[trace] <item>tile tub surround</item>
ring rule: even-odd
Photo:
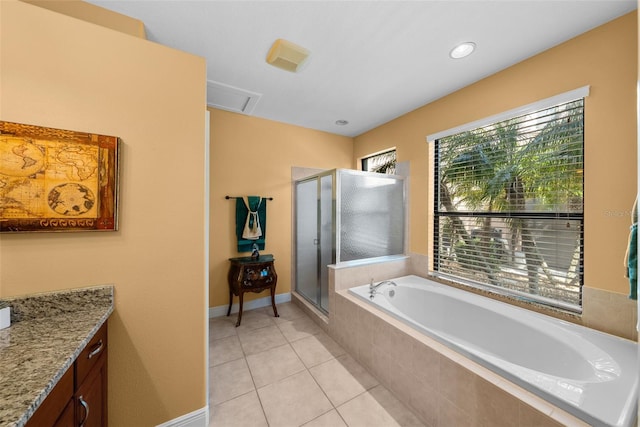
[[[587,426],[584,422],[481,366],[469,360],[434,340],[422,335],[388,315],[380,312],[342,291],[337,291],[336,296],[336,307],[330,318],[331,336],[400,400],[406,403],[420,418],[425,425],[434,427],[456,425],[569,426]]]
[[[628,295],[587,287],[583,287],[583,312],[581,320],[584,326],[595,329],[635,341],[638,341],[638,331],[636,330],[638,311],[637,301],[629,299]]]
[[[0,330],[0,426],[23,426],[68,369],[81,351],[104,323],[113,311],[113,286],[107,285],[3,299],[12,307],[12,324],[9,328]]]
[[[300,298],[292,298],[292,302],[300,306],[340,344],[399,398],[408,404],[427,426],[465,425],[586,426],[584,422],[435,341],[423,336],[395,319],[370,307],[347,294],[347,288],[367,283],[373,278],[376,282],[409,274],[427,277],[428,256],[409,252],[409,259],[401,259],[388,263],[377,263],[346,268],[329,266],[329,315],[321,317]],[[585,287],[583,316],[569,315],[544,309],[534,309],[545,314],[633,340],[638,336],[635,330],[637,311],[636,303],[621,295]],[[469,384],[468,389],[452,390],[445,388],[452,383]],[[508,302],[517,306],[523,306],[514,300]]]

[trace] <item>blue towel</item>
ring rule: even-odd
[[[637,247],[638,243],[637,238],[637,232],[638,224],[634,223],[631,227],[629,242],[628,255],[627,266],[627,270],[630,286],[630,293],[629,298],[637,300],[637,260],[638,256]]]
[[[246,222],[247,216],[249,212],[242,198],[236,198],[236,225],[237,247],[238,252],[251,252],[254,244],[258,245],[259,250],[264,250],[265,248],[266,229],[267,225],[266,220],[266,199],[262,199],[260,204],[261,198],[258,196],[251,196],[247,197],[251,210],[254,212],[257,208],[260,225],[262,232],[262,236],[256,240],[243,239],[243,233]]]

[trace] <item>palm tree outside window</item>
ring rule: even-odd
[[[432,274],[461,283],[512,295],[575,312],[581,312],[583,272],[583,195],[584,99],[581,98],[436,139],[434,147],[434,228]]]
[[[372,172],[388,174],[395,174],[396,170],[396,149],[390,150],[363,158],[361,159],[362,170]]]

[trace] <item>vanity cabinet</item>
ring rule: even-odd
[[[78,357],[74,363],[75,375],[74,399],[75,405],[75,426],[84,427],[102,427],[107,425],[107,328],[105,323],[95,335]]]
[[[102,427],[107,426],[107,326],[106,321],[79,355],[44,401],[28,421],[25,427]]]
[[[74,415],[73,410],[74,374],[72,365],[65,373],[51,392],[26,424],[26,427],[53,426],[58,427],[69,427],[74,425],[73,422]]]
[[[72,399],[68,403],[63,412],[60,416],[56,422],[54,426],[57,427],[63,427],[74,426],[74,403]]]

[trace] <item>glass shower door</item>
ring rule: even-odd
[[[334,226],[335,216],[335,211],[334,174],[320,176],[320,189],[319,210],[320,214],[319,229],[320,238],[319,253],[319,300],[318,305],[326,312],[328,312],[329,290],[329,276],[327,265],[335,264],[335,230]]]
[[[327,265],[404,254],[406,241],[405,182],[404,177],[343,169],[335,169],[304,178],[295,182],[295,290],[322,311],[329,312],[328,300],[329,274]]]
[[[296,183],[295,205],[296,209],[296,290],[308,300],[323,311],[328,312],[328,282],[329,282],[327,265],[335,264],[335,205],[334,172],[328,172]]]
[[[318,188],[317,179],[313,179],[296,183],[296,291],[312,302],[317,305],[318,303],[318,246],[319,242],[318,229]]]

